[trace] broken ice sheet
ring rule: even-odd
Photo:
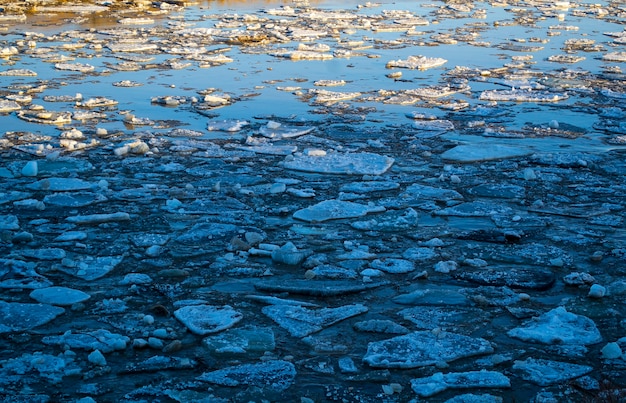
[[[83,332],[70,330],[58,336],[47,336],[42,339],[43,343],[50,345],[56,345],[67,346],[72,349],[83,349],[89,351],[93,351],[98,350],[103,353],[107,353],[119,350],[124,350],[130,341],[130,338],[124,335],[110,332],[104,329],[99,329],[91,331]]]
[[[430,57],[420,55],[416,56],[410,56],[405,60],[393,60],[388,62],[386,66],[388,68],[402,68],[424,70],[441,66],[448,62],[446,59],[435,57]]]
[[[325,200],[315,205],[296,211],[293,215],[294,218],[309,222],[321,222],[329,220],[352,218],[360,217],[372,213],[385,211],[384,207],[380,207],[338,200]]]
[[[174,312],[174,316],[192,332],[199,335],[205,335],[222,331],[231,327],[237,323],[243,318],[242,314],[231,307],[227,305],[223,306],[201,305],[191,305],[180,308]]]
[[[569,312],[562,306],[556,308],[528,321],[524,326],[515,328],[508,332],[509,336],[529,342],[548,344],[593,345],[602,341],[602,337],[598,329],[593,321],[587,317]]]
[[[309,133],[313,131],[314,127],[287,126],[281,123],[273,121],[269,121],[266,125],[259,128],[259,134],[265,137],[277,140],[288,138],[292,138],[301,136]]]
[[[334,152],[321,155],[296,155],[292,157],[287,157],[284,163],[285,168],[299,171],[319,173],[336,174],[365,175],[381,175],[387,171],[394,163],[394,159],[386,156],[366,152],[358,153],[341,153]]]
[[[65,312],[63,308],[45,304],[20,303],[16,302],[8,303],[4,301],[0,301],[0,333],[15,332],[19,332],[31,329],[49,322]]]
[[[474,145],[470,144],[457,146],[444,152],[441,157],[446,160],[466,163],[496,160],[514,158],[530,155],[535,151],[526,147],[505,145],[489,143],[487,144]]]
[[[444,374],[439,372],[429,377],[413,379],[411,381],[411,387],[416,394],[421,397],[429,397],[449,389],[489,388],[509,388],[511,385],[509,378],[499,372],[482,370],[478,371],[451,373]]]
[[[317,332],[336,323],[351,317],[367,312],[368,308],[360,304],[348,305],[335,308],[310,309],[299,306],[287,305],[274,305],[263,307],[262,312],[268,316],[295,337],[304,337]]]
[[[296,374],[295,366],[290,362],[278,360],[270,360],[259,363],[239,365],[205,373],[197,377],[198,380],[220,385],[233,387],[241,385],[249,386],[279,392],[286,390],[293,384]]]
[[[206,337],[202,342],[212,354],[234,354],[261,353],[274,350],[275,344],[274,331],[270,328],[249,327],[241,328],[229,329],[219,334]]]
[[[538,385],[543,386],[547,386],[564,382],[584,375],[592,371],[592,367],[584,365],[555,361],[542,359],[528,358],[523,361],[515,361],[512,369],[517,372],[521,373],[522,378]]]
[[[368,350],[362,360],[373,368],[415,368],[446,363],[462,358],[492,353],[493,349],[488,341],[481,338],[474,338],[460,334],[445,332],[418,331],[410,334],[399,336],[386,340],[368,343]]]

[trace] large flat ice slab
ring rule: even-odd
[[[285,390],[291,386],[295,380],[296,372],[295,366],[290,362],[279,360],[275,360],[252,364],[245,364],[226,368],[202,374],[197,379],[202,381],[220,385],[234,387],[242,385],[270,390],[279,392]]]
[[[530,155],[534,152],[530,149],[525,147],[520,147],[497,144],[482,144],[478,145],[460,145],[448,150],[441,155],[443,159],[458,162],[475,162],[514,158]]]
[[[362,361],[373,367],[380,368],[414,368],[445,363],[467,357],[491,353],[493,349],[487,340],[480,338],[474,338],[460,334],[445,332],[436,333],[428,331],[420,331],[404,335],[381,341],[369,343],[367,351]]]
[[[0,333],[13,332],[18,332],[31,329],[38,326],[48,323],[66,311],[62,308],[53,306],[47,304],[9,303],[0,300]]]
[[[351,317],[367,312],[368,308],[360,304],[355,304],[334,308],[310,309],[299,306],[287,305],[271,305],[263,308],[262,312],[268,316],[295,337],[304,337],[317,332],[336,323]]]
[[[332,199],[324,201],[312,206],[296,211],[293,215],[294,218],[309,222],[321,222],[331,220],[361,217],[374,212],[381,212],[385,210],[384,207],[380,207]]]

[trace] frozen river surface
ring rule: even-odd
[[[17,2],[0,0],[0,402],[410,402],[601,402],[626,400],[626,232],[623,225],[626,206],[626,75],[626,9],[621,2],[352,2],[209,1],[186,4],[179,2]]]

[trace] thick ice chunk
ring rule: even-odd
[[[599,343],[602,339],[601,335],[594,322],[590,319],[584,316],[568,312],[565,308],[561,306],[528,321],[524,327],[515,328],[509,331],[508,335],[525,341],[550,344],[589,345]]]
[[[487,340],[480,338],[474,338],[458,334],[446,332],[437,333],[428,331],[419,331],[409,334],[396,337],[386,340],[368,343],[367,352],[363,359],[368,365],[378,368],[414,368],[450,362],[462,358],[478,355],[492,353],[493,349]]]
[[[431,68],[438,67],[443,65],[448,62],[446,59],[434,57],[435,58],[420,55],[418,56],[410,56],[405,60],[393,60],[388,62],[386,66],[388,68],[402,68],[424,70]]]
[[[192,332],[199,335],[205,335],[222,331],[231,327],[237,323],[243,318],[242,314],[231,307],[227,305],[223,306],[201,305],[191,305],[179,309],[174,312],[174,316]]]

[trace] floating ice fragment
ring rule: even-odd
[[[309,222],[321,222],[329,220],[361,217],[370,213],[385,211],[384,207],[379,207],[370,205],[366,205],[350,202],[337,200],[333,199],[324,201],[312,206],[296,211],[293,215],[294,218]]]
[[[367,312],[368,308],[360,304],[348,305],[335,308],[310,309],[299,306],[287,305],[271,305],[263,308],[262,312],[268,316],[295,337],[304,337],[322,330],[323,329],[348,318]]]
[[[174,316],[188,328],[192,332],[199,335],[205,335],[222,331],[231,327],[242,319],[244,315],[227,305],[223,306],[201,305],[191,305],[179,309],[174,312]]]
[[[589,366],[569,363],[542,359],[529,358],[523,361],[516,361],[511,369],[521,372],[522,378],[540,386],[547,386],[564,382],[584,375],[592,371],[594,369]]]
[[[287,159],[284,163],[285,168],[300,171],[321,173],[336,174],[369,175],[381,175],[387,171],[394,163],[394,159],[389,157],[377,154],[363,152],[361,153],[328,153],[322,156],[296,155],[291,159]]]
[[[491,90],[483,91],[480,96],[480,100],[504,102],[557,102],[570,98],[566,93],[556,93],[543,91],[520,89],[515,89],[511,90]]]
[[[488,341],[481,338],[474,338],[454,333],[442,332],[420,331],[396,337],[386,340],[368,343],[367,352],[362,360],[374,368],[414,368],[444,363],[467,357],[492,353],[493,349]]]
[[[217,335],[208,336],[203,340],[203,344],[207,347],[212,354],[233,354],[262,353],[268,351],[273,351],[275,348],[275,342],[274,333],[271,328],[264,328],[252,327],[241,329],[230,329]]]
[[[215,384],[234,387],[242,385],[278,392],[286,390],[293,384],[296,374],[295,366],[291,362],[276,360],[271,360],[253,364],[245,364],[222,369],[211,372],[207,372],[197,377],[198,380]]]
[[[515,158],[533,154],[531,149],[524,147],[519,147],[490,143],[492,144],[470,145],[459,145],[444,152],[441,157],[446,160],[461,162],[476,162]]]
[[[262,136],[273,139],[280,140],[278,139],[291,138],[301,136],[309,133],[313,131],[315,127],[305,127],[289,126],[285,126],[278,122],[270,121],[264,127],[259,128],[259,132]]]
[[[91,296],[90,295],[79,290],[71,289],[71,288],[55,286],[55,287],[42,288],[34,290],[30,293],[30,297],[40,303],[42,303],[59,306],[68,306],[88,300]]]
[[[212,131],[217,131],[236,132],[241,130],[245,127],[249,125],[249,122],[244,120],[222,120],[220,121],[212,121],[208,122],[207,126],[207,130]]]
[[[0,301],[0,333],[15,332],[19,332],[32,329],[33,328],[48,323],[66,311],[62,308],[46,304],[17,303],[17,302],[8,303],[4,301]]]
[[[558,307],[535,318],[526,323],[524,327],[515,328],[507,332],[509,336],[526,341],[547,344],[588,345],[598,343],[603,340],[594,322],[590,319],[584,316],[568,312],[564,307]]]
[[[0,100],[0,113],[7,113],[20,110],[22,106],[18,103],[14,101],[10,100]]]
[[[382,259],[377,259],[371,262],[371,267],[388,273],[396,274],[407,273],[415,270],[416,268],[414,262],[408,260],[395,258],[386,258]]]
[[[90,189],[93,184],[77,178],[73,178],[49,177],[30,184],[25,187],[32,190],[45,190],[55,192],[77,191]]]
[[[67,221],[72,223],[84,225],[95,225],[108,222],[130,221],[130,214],[123,212],[115,212],[117,213],[103,214],[95,214],[91,215],[75,216],[67,217]]]
[[[56,65],[55,63],[55,68],[59,70],[71,71],[75,71],[83,73],[93,72],[95,69],[95,67],[89,64],[77,63],[57,63]]]
[[[103,329],[98,329],[91,331],[74,333],[70,330],[58,336],[47,336],[42,339],[43,343],[50,345],[56,345],[67,346],[72,349],[82,349],[91,351],[98,350],[105,353],[109,353],[118,350],[124,350],[129,342],[130,338],[121,334],[113,333]]]
[[[393,60],[388,62],[386,66],[388,68],[401,68],[414,69],[425,70],[431,68],[438,67],[448,62],[447,60],[442,58],[433,58],[420,55],[418,56],[410,56],[405,60]]]
[[[444,374],[440,372],[428,377],[413,379],[411,381],[411,387],[416,394],[421,397],[429,397],[449,389],[489,388],[509,388],[511,385],[509,378],[499,372],[482,370],[478,371],[451,373]]]

